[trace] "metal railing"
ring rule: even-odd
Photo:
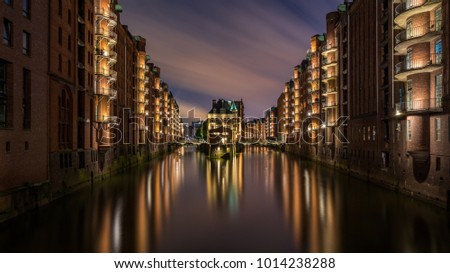
[[[429,58],[413,58],[410,60],[404,61],[396,64],[395,67],[395,74],[399,74],[408,71],[413,70],[420,69],[433,65],[441,65],[442,63],[442,54],[440,53],[433,53],[432,55],[431,53]]]
[[[397,103],[395,108],[397,113],[401,113],[417,111],[439,110],[442,109],[442,99],[440,98],[431,98],[429,99],[418,100],[414,100],[407,102]]]
[[[424,36],[429,33],[433,32],[442,31],[443,29],[443,21],[441,20],[431,20],[433,21],[428,21],[426,24],[401,31],[400,33],[396,35],[395,40],[396,41],[396,45],[408,40],[421,37]]]
[[[330,50],[337,49],[337,45],[333,44],[329,44],[331,45],[326,45],[322,46],[322,52],[325,52]]]
[[[336,73],[334,72],[330,72],[322,74],[322,78],[323,80],[332,78],[336,77]]]
[[[441,0],[410,0],[407,2],[403,2],[396,7],[395,12],[395,16],[397,16],[409,10],[422,6],[441,2]]]
[[[100,15],[104,17],[112,20],[117,21],[117,15],[115,13],[108,9],[96,7],[95,9],[95,13],[96,15]]]

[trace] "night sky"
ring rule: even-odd
[[[209,0],[124,0],[120,2],[124,10],[121,16],[122,23],[128,25],[133,35],[140,35],[147,38],[147,49],[154,63],[161,67],[162,79],[167,82],[181,109],[181,117],[185,116],[187,110],[195,107],[197,115],[204,116],[211,106],[211,99],[218,98],[244,100],[246,116],[262,117],[264,110],[275,104],[277,98],[283,90],[284,83],[292,77],[293,69],[305,57],[311,35],[325,32],[325,17],[328,12],[335,11],[342,0],[229,0],[223,1]]]

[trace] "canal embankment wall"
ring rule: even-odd
[[[340,172],[364,181],[368,183],[372,183],[410,197],[416,199],[429,203],[442,208],[446,208],[450,212],[450,196],[446,196],[444,191],[438,187],[426,183],[411,186],[412,183],[408,181],[408,176],[405,170],[396,171],[396,168],[390,169],[384,169],[370,162],[364,162],[360,160],[353,160],[347,159],[343,160],[337,159],[331,159],[303,150],[298,145],[292,144],[294,145],[283,145],[281,149],[285,152],[298,156],[306,160],[313,161],[324,166],[334,169]]]
[[[104,154],[104,162],[85,166],[82,168],[77,167],[69,168],[59,168],[59,164],[53,164],[49,171],[50,173],[50,179],[36,184],[26,185],[6,191],[0,192],[0,223],[13,218],[27,211],[41,207],[53,201],[75,192],[85,187],[93,185],[99,182],[106,181],[114,175],[132,168],[156,158],[160,157],[173,151],[178,146],[171,144],[149,145],[141,149],[136,149],[136,152],[128,153],[124,153],[118,152],[112,149]]]

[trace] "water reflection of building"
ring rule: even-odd
[[[322,179],[330,179],[329,177],[325,178],[320,175],[314,169],[302,167],[303,162],[289,158],[283,153],[280,160],[276,161],[275,173],[275,177],[281,177],[281,180],[272,180],[275,185],[276,193],[281,200],[285,221],[290,226],[296,250],[300,251],[317,252],[334,252],[339,251],[339,221],[336,211],[338,210],[337,203],[333,194],[332,184]]]
[[[210,207],[227,211],[231,214],[237,213],[243,193],[243,155],[240,154],[231,160],[224,160],[220,159],[214,160],[207,160],[206,165],[206,184],[208,203]]]
[[[136,199],[130,200],[124,200],[115,196],[107,196],[107,193],[101,191],[97,193],[98,205],[96,202],[94,211],[92,213],[92,230],[93,234],[92,238],[95,246],[95,252],[152,252],[157,251],[159,242],[164,232],[165,225],[169,218],[173,208],[173,202],[176,198],[181,185],[181,179],[184,174],[181,158],[183,152],[181,149],[178,154],[173,154],[153,163],[146,174],[138,173],[136,178],[131,177],[130,180],[134,179],[139,182],[130,185],[126,190],[132,192]],[[125,230],[129,231],[126,233],[122,232]]]

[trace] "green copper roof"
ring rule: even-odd
[[[238,110],[234,102],[232,102],[230,109],[230,111],[234,112],[232,111],[238,111]]]
[[[340,4],[338,7],[338,11],[341,12],[345,12],[347,8],[348,7],[344,4]]]
[[[123,10],[122,6],[120,4],[116,4],[115,7],[116,12],[117,12],[121,13]]]

